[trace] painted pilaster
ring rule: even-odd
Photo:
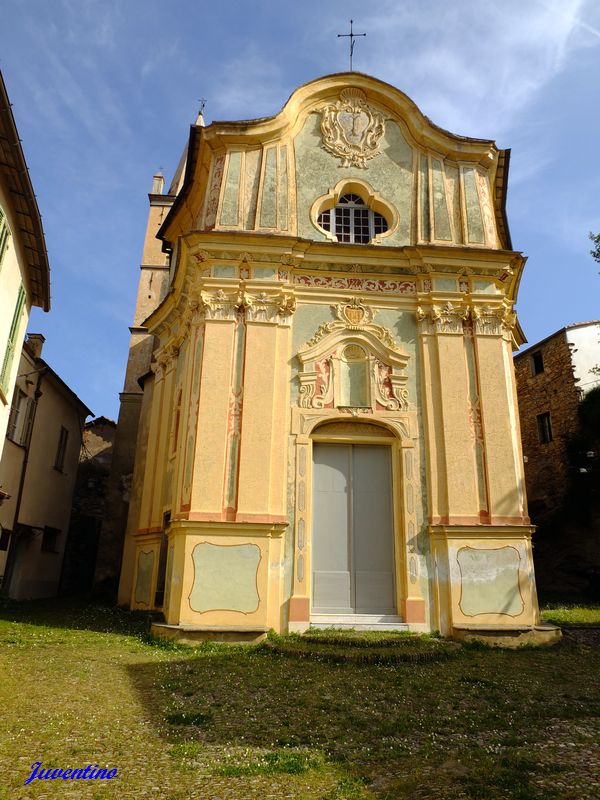
[[[252,412],[242,415],[237,520],[244,522],[284,522],[286,513],[287,450],[285,430],[288,387],[287,366],[290,315],[294,309],[293,298],[276,287],[269,292],[263,289],[259,294],[249,290],[244,297],[246,320],[246,354],[244,377],[244,406]]]
[[[213,293],[207,291],[202,293],[202,308],[205,315],[204,340],[202,363],[202,376],[199,389],[198,424],[195,446],[193,480],[191,495],[190,519],[205,520],[222,520],[227,454],[228,427],[230,412],[230,391],[239,293],[235,291],[226,292],[220,289]]]
[[[157,470],[159,466],[158,458],[159,438],[164,398],[164,364],[158,362],[155,368],[155,375],[153,397],[150,409],[150,421],[148,435],[148,446],[144,474],[143,490],[141,498],[138,531],[142,533],[150,531],[152,526],[152,507]]]
[[[464,306],[447,301],[444,305],[433,304],[427,311],[421,308],[417,310],[424,353],[424,383],[427,400],[427,418],[429,430],[430,472],[429,480],[432,481],[434,508],[438,513],[431,512],[432,522],[473,524],[479,521],[479,507],[472,425],[468,413],[470,398],[463,324],[469,313]],[[445,486],[443,492],[437,482],[439,478],[431,474],[442,461],[446,468],[442,473]],[[443,451],[440,455],[437,451],[441,443]],[[432,430],[430,426],[432,420],[436,420]],[[446,507],[442,505],[445,495]]]
[[[494,308],[474,308],[474,337],[481,396],[481,410],[483,422],[483,433],[487,464],[487,479],[489,490],[490,519],[493,524],[528,524],[525,506],[523,465],[519,442],[520,436],[518,417],[514,396],[514,374],[511,354],[510,329],[506,310],[502,307]]]

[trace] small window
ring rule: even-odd
[[[68,431],[63,425],[61,427],[54,465],[55,469],[61,472],[63,471],[65,458],[68,439]]]
[[[322,212],[318,217],[317,222],[325,230],[334,234],[339,242],[368,244],[375,236],[388,231],[388,223],[383,216],[367,207],[362,199],[357,194],[347,194],[342,196],[335,207]]]
[[[19,445],[27,445],[29,441],[33,421],[34,405],[35,401],[30,398],[21,390],[17,388],[14,394],[7,429],[7,438]]]
[[[41,550],[47,552],[58,552],[58,541],[60,534],[60,530],[46,525],[43,530]]]
[[[531,371],[533,376],[540,374],[544,372],[544,363],[543,354],[540,349],[531,355]]]
[[[552,432],[550,416],[550,412],[546,412],[537,416],[538,437],[541,444],[545,444],[551,442],[553,438],[552,436]]]

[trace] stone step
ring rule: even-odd
[[[402,618],[395,615],[371,615],[365,614],[343,615],[312,614],[310,620],[310,629],[335,629],[364,631],[368,630],[381,631],[409,631],[409,625],[403,621]]]

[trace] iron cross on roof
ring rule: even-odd
[[[350,40],[350,54],[349,52],[350,60],[350,71],[353,71],[353,65],[352,67],[353,59],[353,52],[355,44],[355,38],[368,35],[365,33],[353,34],[353,21],[351,18],[350,23],[350,34],[337,34],[338,38],[344,38],[348,37]]]

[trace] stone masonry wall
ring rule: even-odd
[[[541,515],[554,510],[561,505],[568,481],[567,439],[578,431],[578,391],[574,382],[571,355],[565,332],[561,331],[540,344],[515,357],[515,368],[525,466],[526,484],[530,513],[533,523]],[[537,416],[546,412],[550,413],[552,441],[542,444],[539,438]],[[534,353],[542,351],[544,371],[534,376],[532,362]]]

